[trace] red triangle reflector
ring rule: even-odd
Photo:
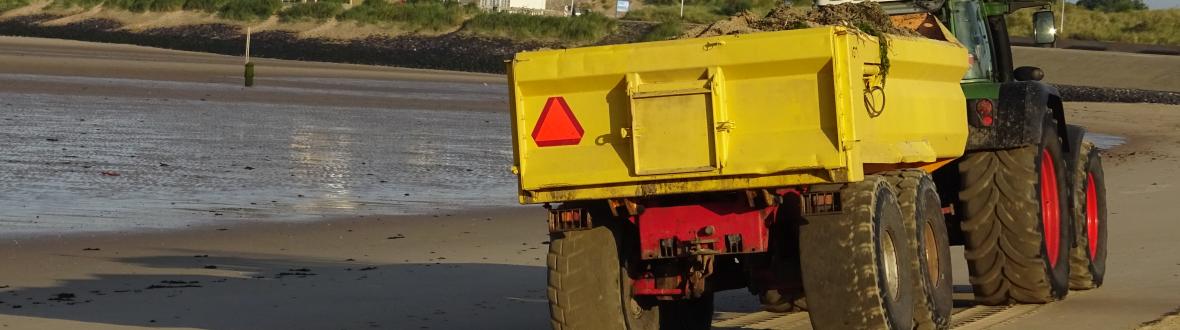
[[[570,145],[578,145],[585,132],[569,107],[563,97],[550,97],[547,101],[539,117],[531,136],[539,147]]]

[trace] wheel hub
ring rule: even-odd
[[[940,263],[938,251],[938,245],[934,233],[934,229],[928,221],[924,226],[923,237],[924,246],[922,250],[924,259],[926,260],[927,272],[929,279],[928,283],[932,283],[935,287],[939,287],[940,281],[938,280],[939,274],[939,267]]]
[[[1089,256],[1092,262],[1096,259],[1099,243],[1099,220],[1097,194],[1093,173],[1087,173],[1086,205],[1085,211],[1087,242],[1088,242]]]
[[[894,235],[892,231],[885,231],[882,236],[881,249],[883,261],[883,268],[885,283],[885,288],[890,298],[895,301],[899,298],[898,293],[900,290],[899,268],[897,264],[897,253],[894,241]]]
[[[1060,220],[1060,214],[1059,195],[1055,165],[1052,155],[1048,149],[1043,149],[1041,157],[1042,160],[1040,174],[1040,191],[1044,240],[1047,254],[1051,268],[1056,266],[1058,259],[1060,246],[1060,233],[1061,229]]]

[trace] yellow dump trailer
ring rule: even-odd
[[[818,11],[891,13],[894,26],[928,37],[876,36],[841,26],[619,45],[517,53],[509,68],[514,159],[521,204],[542,203],[548,212],[547,292],[553,329],[700,329],[736,327],[740,322],[713,321],[714,292],[742,289],[756,296],[765,311],[806,311],[813,329],[949,329],[954,305],[953,292],[950,245],[963,244],[976,301],[981,304],[1044,303],[1064,298],[1071,287],[1092,288],[1102,283],[1105,259],[1105,203],[1100,156],[1083,141],[1084,128],[1066,124],[1062,98],[1054,87],[1037,81],[1044,74],[1034,67],[1013,68],[1005,22],[996,15],[1049,4],[1043,1],[961,0],[941,1],[875,0],[882,6],[820,0]],[[1042,41],[1051,43],[1052,13],[1044,8],[1034,18]]]
[[[968,132],[964,96],[959,83],[969,64],[966,50],[958,44],[922,38],[889,36],[884,57],[877,37],[841,27],[823,27],[798,30],[608,46],[517,53],[510,65],[511,103],[515,153],[513,172],[519,176],[520,203],[532,203],[621,198],[861,181],[867,171],[936,163],[962,156]]]

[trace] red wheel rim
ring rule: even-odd
[[[1048,149],[1043,149],[1042,154],[1042,160],[1040,178],[1040,186],[1043,229],[1044,239],[1051,268],[1055,266],[1058,260],[1060,237],[1060,212],[1057,180],[1054,161],[1051,154]]]
[[[1093,173],[1087,173],[1086,206],[1085,210],[1086,214],[1086,227],[1090,260],[1093,261],[1096,257],[1099,244],[1099,221],[1097,195]]]

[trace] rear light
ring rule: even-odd
[[[981,99],[976,103],[975,110],[979,114],[980,122],[981,126],[989,127],[993,125],[994,121],[993,113],[994,109],[994,103],[989,99]]]
[[[556,233],[568,231],[579,230],[591,228],[593,224],[590,216],[585,209],[579,208],[550,208],[549,211],[548,221],[550,233]]]

